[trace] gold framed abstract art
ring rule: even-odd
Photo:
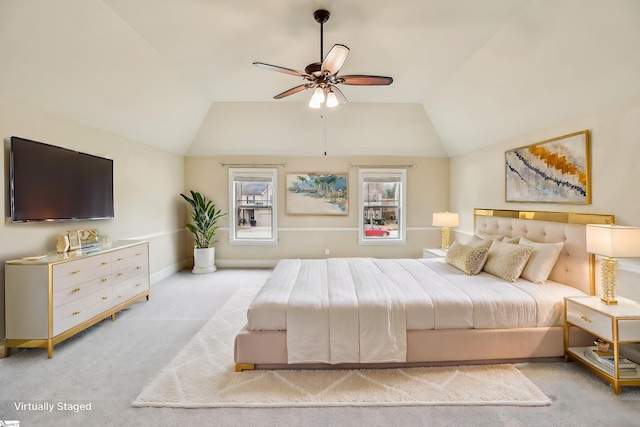
[[[583,204],[591,204],[590,171],[590,144],[589,131],[585,130],[511,150],[505,152],[505,201],[510,202],[529,202]]]

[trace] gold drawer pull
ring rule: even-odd
[[[142,283],[137,283],[135,286],[137,287],[142,286]]]
[[[103,300],[107,300],[109,298],[107,296],[103,296],[102,298]]]
[[[587,322],[590,323],[592,323],[592,320],[591,320],[587,317],[583,315],[582,317],[581,315],[581,319],[582,319]]]
[[[107,278],[103,278],[102,277],[101,282],[106,282],[109,280]]]
[[[143,268],[141,266],[137,266],[136,269],[139,270]]]
[[[102,265],[106,265],[109,263],[105,261],[104,261],[100,264]]]
[[[70,292],[74,293],[78,292],[82,289],[80,288],[76,288],[74,289]]]
[[[143,254],[141,253],[136,253],[135,256],[139,256]]]
[[[117,273],[117,275],[118,277],[123,275],[123,273]]]
[[[74,274],[79,274],[80,272],[80,270],[76,270],[78,271],[73,271],[69,274],[76,275]]]
[[[117,261],[121,261],[125,258],[119,257],[121,258],[117,258]]]
[[[71,314],[74,315],[74,316],[80,314],[80,311],[76,311]]]

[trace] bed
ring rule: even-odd
[[[504,210],[474,209],[474,236],[460,236],[450,249],[445,259],[403,259],[335,258],[316,260],[285,259],[280,261],[249,307],[246,325],[235,338],[235,361],[237,371],[260,368],[378,367],[510,362],[548,359],[563,356],[563,317],[564,297],[595,293],[596,260],[586,250],[585,224],[590,223],[613,224],[613,215],[577,214]],[[592,337],[571,337],[587,344]]]

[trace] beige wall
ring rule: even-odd
[[[153,281],[170,274],[183,267],[185,250],[184,209],[177,195],[184,189],[184,158],[179,155],[167,153],[148,146],[7,101],[0,101],[0,134],[4,140],[13,135],[114,159],[114,171],[115,219],[93,221],[46,223],[12,224],[4,220],[0,225],[0,339],[4,338],[4,261],[21,257],[39,254],[55,250],[55,236],[76,228],[96,228],[100,233],[107,234],[112,240],[127,239],[144,239],[150,242],[150,269]],[[3,188],[7,189],[8,155],[5,147],[1,155],[6,169],[2,177]],[[0,201],[2,212],[6,212],[7,198],[3,197]]]
[[[451,209],[461,213],[461,231],[471,232],[473,228],[472,210],[477,207],[536,210],[582,212],[614,214],[618,225],[640,226],[640,199],[638,188],[640,181],[640,133],[637,128],[640,121],[640,101],[621,107],[535,131],[507,141],[498,142],[493,146],[453,158],[450,163]],[[591,163],[592,203],[588,205],[553,204],[543,203],[505,203],[504,151],[585,129],[591,132]],[[640,264],[636,259],[621,260],[621,268],[640,273]],[[621,276],[621,295],[627,285],[623,279],[631,276],[628,272]]]
[[[324,249],[330,249],[330,257],[367,256],[396,258],[401,257],[421,257],[423,247],[440,247],[440,232],[431,226],[432,212],[448,210],[449,204],[448,188],[449,160],[445,158],[375,157],[237,157],[227,156],[223,158],[213,157],[187,157],[185,162],[186,174],[185,189],[199,191],[215,202],[225,212],[229,211],[229,186],[228,167],[218,167],[218,163],[284,163],[288,166],[278,168],[278,216],[279,242],[278,246],[242,245],[229,245],[227,219],[222,221],[221,228],[216,236],[216,265],[221,266],[272,266],[280,258],[325,258]],[[407,169],[407,241],[406,245],[382,246],[358,246],[358,168],[349,168],[350,164],[378,165],[382,164],[414,164],[418,167]],[[318,172],[349,173],[349,214],[345,216],[325,216],[287,215],[285,207],[285,174],[299,172]],[[187,257],[191,258],[191,237],[187,235]]]

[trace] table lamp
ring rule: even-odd
[[[459,214],[450,212],[440,212],[438,213],[433,213],[433,226],[437,226],[442,227],[442,241],[441,245],[443,250],[447,250],[449,248],[450,234],[450,227],[459,227]]]
[[[605,304],[612,305],[617,304],[616,295],[617,282],[618,258],[633,257],[640,257],[640,227],[631,227],[611,225],[605,225],[587,224],[586,229],[587,252],[602,256],[601,275],[601,279],[602,292],[601,299]]]

